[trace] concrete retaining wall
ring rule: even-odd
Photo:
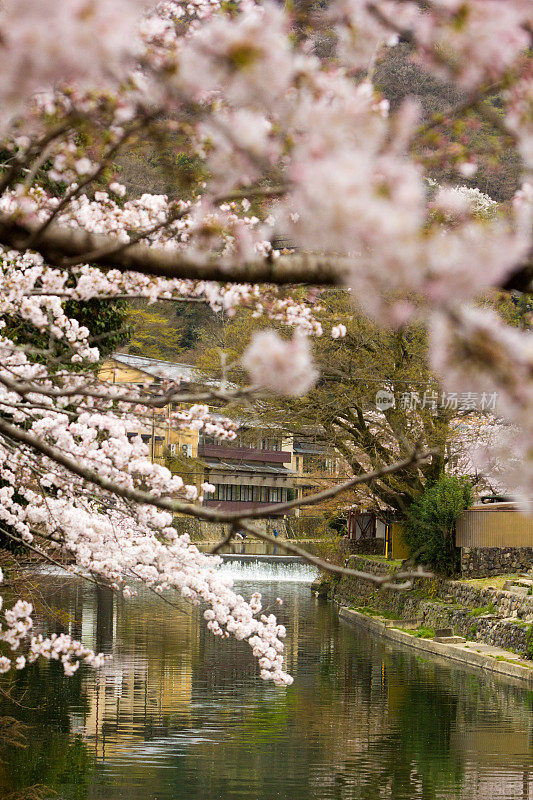
[[[482,669],[483,671],[497,674],[514,679],[533,687],[533,670],[526,665],[496,659],[484,654],[458,646],[443,644],[427,639],[416,638],[405,632],[386,625],[381,621],[370,618],[351,609],[340,607],[338,616],[350,623],[363,628],[381,636],[385,639],[411,648],[458,662],[462,664]]]

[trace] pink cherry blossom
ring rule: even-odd
[[[243,355],[242,364],[248,372],[253,383],[262,386],[280,394],[298,396],[306,393],[313,387],[318,378],[318,373],[314,367],[308,338],[301,334],[296,334],[291,341],[283,340],[275,331],[265,331],[254,334],[251,343]]]

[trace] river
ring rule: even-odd
[[[111,653],[114,657],[99,673],[83,668],[72,678],[64,678],[56,664],[37,664],[17,675],[10,697],[0,699],[2,717],[10,716],[27,724],[25,749],[0,745],[0,797],[41,783],[51,788],[61,800],[381,800],[531,800],[533,796],[533,697],[520,686],[394,647],[339,622],[331,606],[311,596],[309,569],[290,564],[277,573],[261,564],[253,573],[255,583],[249,583],[251,567],[234,568],[242,594],[259,588],[287,628],[286,661],[295,683],[279,689],[261,681],[247,644],[231,641],[221,642],[204,629],[199,610],[183,604],[177,611],[146,590],[127,600],[76,579],[40,576],[37,614],[45,631],[68,630],[96,649]],[[284,602],[280,609],[275,605],[278,595]]]

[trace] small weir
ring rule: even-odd
[[[311,583],[319,576],[319,571],[313,566],[308,564],[299,556],[255,554],[226,554],[222,556],[224,562],[220,570],[225,574],[229,574],[235,581],[252,582],[278,582]]]

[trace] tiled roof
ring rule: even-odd
[[[272,474],[276,474],[288,477],[295,475],[294,471],[284,467],[264,464],[243,464],[241,461],[237,464],[223,461],[211,461],[203,460],[204,465],[211,469],[224,470],[236,472],[251,472],[259,474],[265,473]]]

